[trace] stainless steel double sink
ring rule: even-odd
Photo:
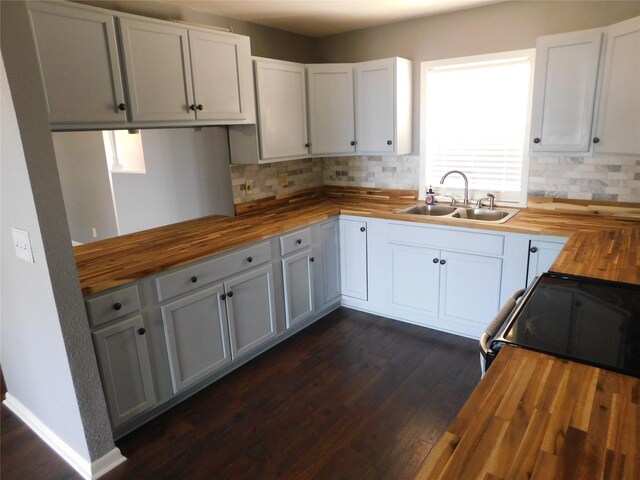
[[[474,221],[497,223],[504,223],[517,214],[519,210],[502,208],[496,209],[480,208],[476,208],[468,206],[456,206],[434,205],[418,204],[396,212],[402,214],[430,216],[434,216],[446,218],[455,218],[463,220]]]

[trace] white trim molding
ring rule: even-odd
[[[93,462],[88,461],[79,454],[46,425],[32,412],[17,399],[7,392],[3,404],[19,418],[62,458],[84,478],[88,480],[95,480],[108,472],[125,461],[126,459],[117,447]]]

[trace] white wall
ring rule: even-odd
[[[99,458],[115,449],[86,314],[84,310],[58,176],[43,90],[26,8],[24,2],[0,2],[0,44],[6,77],[1,87],[2,100],[0,182],[0,252],[2,267],[0,275],[0,318],[2,333],[0,357],[9,394],[24,405],[50,430],[87,463]],[[14,258],[10,227],[20,227],[30,232],[36,263],[32,264]]]
[[[102,134],[99,130],[92,132],[61,132],[52,134],[61,186],[72,240],[83,243],[114,237],[118,235],[116,220]],[[92,227],[96,229],[97,237],[93,237]]]
[[[181,129],[141,130],[146,170],[146,174],[128,173],[112,173],[112,179],[120,234],[124,234],[214,214],[233,216],[234,212],[226,127],[211,127],[199,129],[185,128]]]
[[[84,458],[90,458],[78,407],[54,297],[41,234],[14,109],[3,61],[2,65],[0,149],[0,226],[1,263],[0,282],[0,319],[2,332],[0,358],[9,394],[18,400]],[[28,263],[17,258],[12,249],[11,227],[16,227],[29,232],[35,263]]]

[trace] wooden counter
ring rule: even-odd
[[[449,429],[434,448],[416,478],[422,480],[520,479],[545,480],[640,479],[640,379],[527,350],[506,346],[502,350]]]
[[[394,212],[417,203],[414,191],[387,191],[371,189],[350,189],[328,188],[324,191],[314,190],[279,198],[244,204],[238,208],[240,214],[236,217],[211,216],[74,247],[82,293],[87,295],[130,282],[158,272],[243,246],[297,228],[342,214],[472,228],[538,235],[569,236],[577,231],[592,232],[638,227],[640,220],[585,214],[523,209],[520,213],[504,224],[399,214]],[[640,275],[636,262],[636,275]],[[635,250],[637,254],[637,234]]]

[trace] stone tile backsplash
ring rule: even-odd
[[[323,186],[322,158],[309,158],[304,159],[287,161],[258,165],[231,165],[232,192],[235,204],[281,194],[290,193],[307,188]],[[287,173],[288,181],[286,186],[281,186],[279,182],[279,174]],[[247,193],[246,186],[246,180],[253,180],[253,189]]]
[[[528,195],[586,200],[629,202],[640,202],[640,160],[627,157],[615,157],[598,156],[594,157],[530,157],[528,188]]]
[[[312,158],[261,165],[231,165],[231,172],[234,202],[238,203],[323,185],[399,189],[418,189],[420,165],[420,157],[416,155],[397,156],[363,156]],[[530,157],[528,195],[598,201],[640,202],[640,160],[626,157]],[[278,176],[282,173],[288,173],[288,185],[281,188]],[[245,188],[247,178],[254,181],[254,189],[248,193]]]

